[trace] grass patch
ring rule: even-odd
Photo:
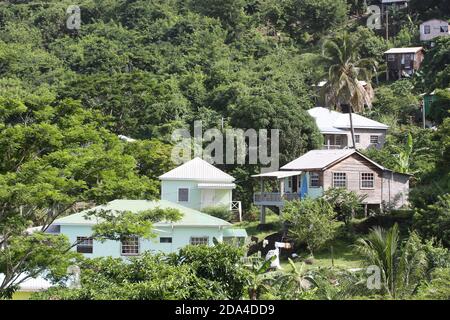
[[[12,300],[28,300],[32,294],[34,292],[30,292],[20,291],[19,292],[15,292],[13,295]]]
[[[266,216],[266,223],[273,226],[267,230],[261,231],[257,229],[259,224],[259,220],[255,221],[243,221],[233,225],[237,228],[242,228],[246,229],[248,236],[253,236],[258,237],[259,241],[262,241],[265,237],[281,230],[282,226],[280,219],[278,215],[267,210],[269,212]]]

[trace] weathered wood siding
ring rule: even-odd
[[[409,183],[409,176],[406,175],[388,171],[383,172],[383,195],[382,200],[386,203],[395,208],[398,208],[403,206],[408,205]]]
[[[363,202],[367,204],[381,204],[395,208],[398,208],[408,204],[409,184],[409,176],[402,174],[382,170],[358,154],[354,154],[329,168],[323,171],[323,181],[324,191],[333,187],[333,172],[342,172],[346,173],[347,185],[347,189],[355,192],[360,195],[365,195],[367,196]],[[367,189],[361,188],[361,173],[374,173],[374,189]]]
[[[355,192],[360,195],[367,195],[367,196],[363,203],[372,204],[381,204],[382,200],[382,177],[383,175],[382,170],[377,167],[362,157],[356,154],[354,154],[324,171],[324,190],[333,187],[333,172],[345,172],[347,181],[347,189]],[[362,189],[360,184],[361,180],[361,173],[374,173],[374,189]]]

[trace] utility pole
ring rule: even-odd
[[[386,41],[390,40],[389,39],[389,17],[388,13],[389,15],[388,9],[386,9]]]

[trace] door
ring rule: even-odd
[[[203,189],[202,192],[202,197],[201,201],[202,201],[201,207],[203,208],[210,207],[215,205],[215,190],[213,189]]]

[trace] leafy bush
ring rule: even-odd
[[[209,207],[202,209],[202,212],[218,218],[222,219],[226,221],[231,221],[233,217],[233,214],[228,206],[211,206],[213,207]]]
[[[440,240],[446,247],[450,246],[450,194],[446,194],[439,197],[437,202],[428,206],[424,209],[417,209],[414,215],[413,222],[414,227],[425,237],[430,238],[435,237]]]
[[[33,295],[31,299],[94,300],[127,299],[131,300],[180,299],[209,299],[226,298],[219,282],[204,279],[196,275],[190,264],[178,265],[172,265],[164,262],[164,256],[146,253],[138,258],[133,258],[128,261],[118,258],[106,258],[86,259],[80,267],[81,271],[81,289],[70,289],[63,287],[54,287],[44,292]]]
[[[305,242],[312,255],[315,250],[322,248],[328,241],[333,239],[339,225],[335,219],[336,214],[330,204],[323,199],[313,199],[307,198],[300,201],[293,201],[286,204],[283,210],[282,218],[288,225],[289,234],[296,242]]]
[[[332,206],[334,210],[337,214],[338,219],[345,222],[345,225],[349,223],[351,219],[355,217],[356,212],[362,208],[362,201],[367,197],[364,195],[358,195],[356,192],[350,191],[344,188],[330,188],[324,192],[323,198]]]
[[[418,299],[443,300],[450,300],[450,285],[449,287],[450,279],[450,268],[440,268],[435,270],[432,274],[432,280],[429,282],[425,282],[419,287],[417,295]]]
[[[248,274],[241,263],[241,259],[244,255],[244,248],[238,247],[224,243],[216,243],[214,247],[202,246],[187,246],[183,248],[176,254],[170,255],[171,264],[178,266],[188,265],[198,278],[204,279],[215,282],[219,282],[224,293],[228,299],[238,299],[242,296]]]
[[[259,210],[256,206],[252,204],[249,209],[244,212],[243,216],[243,220],[253,222],[251,221],[256,221],[258,220]]]

